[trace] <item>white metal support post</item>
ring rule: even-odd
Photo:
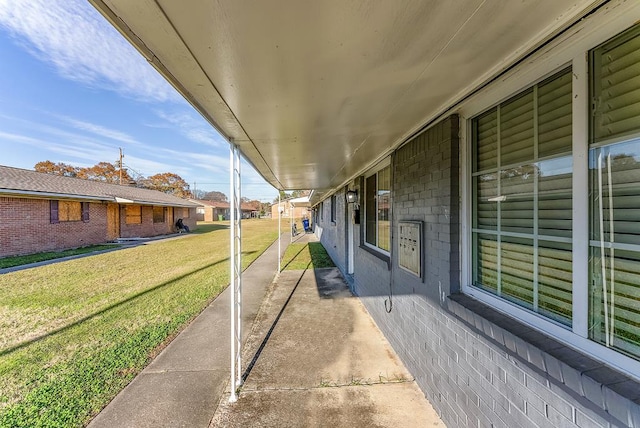
[[[242,280],[241,245],[241,221],[242,217],[241,204],[240,152],[237,145],[231,142],[230,149],[230,196],[231,200],[230,215],[230,250],[231,326],[231,389],[230,402],[238,401],[237,390],[241,385],[242,381],[241,370],[241,362],[242,334],[241,330],[242,312]]]
[[[281,271],[281,220],[283,209],[282,211],[281,202],[281,196],[279,191],[278,194],[278,275]]]

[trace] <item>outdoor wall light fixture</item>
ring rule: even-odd
[[[357,192],[358,191],[352,190],[348,190],[346,193],[346,199],[347,203],[356,203],[358,199]]]

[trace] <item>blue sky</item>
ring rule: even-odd
[[[113,163],[118,159],[120,147],[124,150],[124,164],[136,174],[147,176],[165,172],[176,173],[200,190],[214,190],[229,194],[229,145],[146,61],[86,0],[0,0],[0,164],[32,170],[37,162],[47,160],[85,167],[104,161]],[[247,164],[242,162],[242,196],[263,201],[273,201],[278,192],[269,185]]]

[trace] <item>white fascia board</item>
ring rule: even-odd
[[[104,198],[100,198],[95,196],[67,194],[63,193],[45,192],[32,191],[8,189],[0,189],[0,195],[14,197],[18,197],[35,199],[54,199],[77,200],[81,200],[101,202],[110,201],[110,199]]]

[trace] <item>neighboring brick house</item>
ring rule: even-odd
[[[230,204],[227,202],[199,200],[189,200],[200,205],[197,209],[197,219],[201,221],[212,221],[229,220],[229,216]],[[249,203],[241,203],[242,216],[244,219],[258,217],[259,208]]]
[[[292,198],[280,201],[280,204],[276,203],[271,206],[271,219],[279,219],[279,213],[282,213],[282,218],[286,218],[301,219],[305,217],[309,217],[310,212],[309,210],[310,206],[309,197],[305,196],[306,197]]]
[[[189,228],[196,227],[196,203],[157,191],[47,174],[0,165],[0,257],[67,249],[113,241],[119,238],[147,237],[172,233],[175,231],[174,222],[180,217]]]

